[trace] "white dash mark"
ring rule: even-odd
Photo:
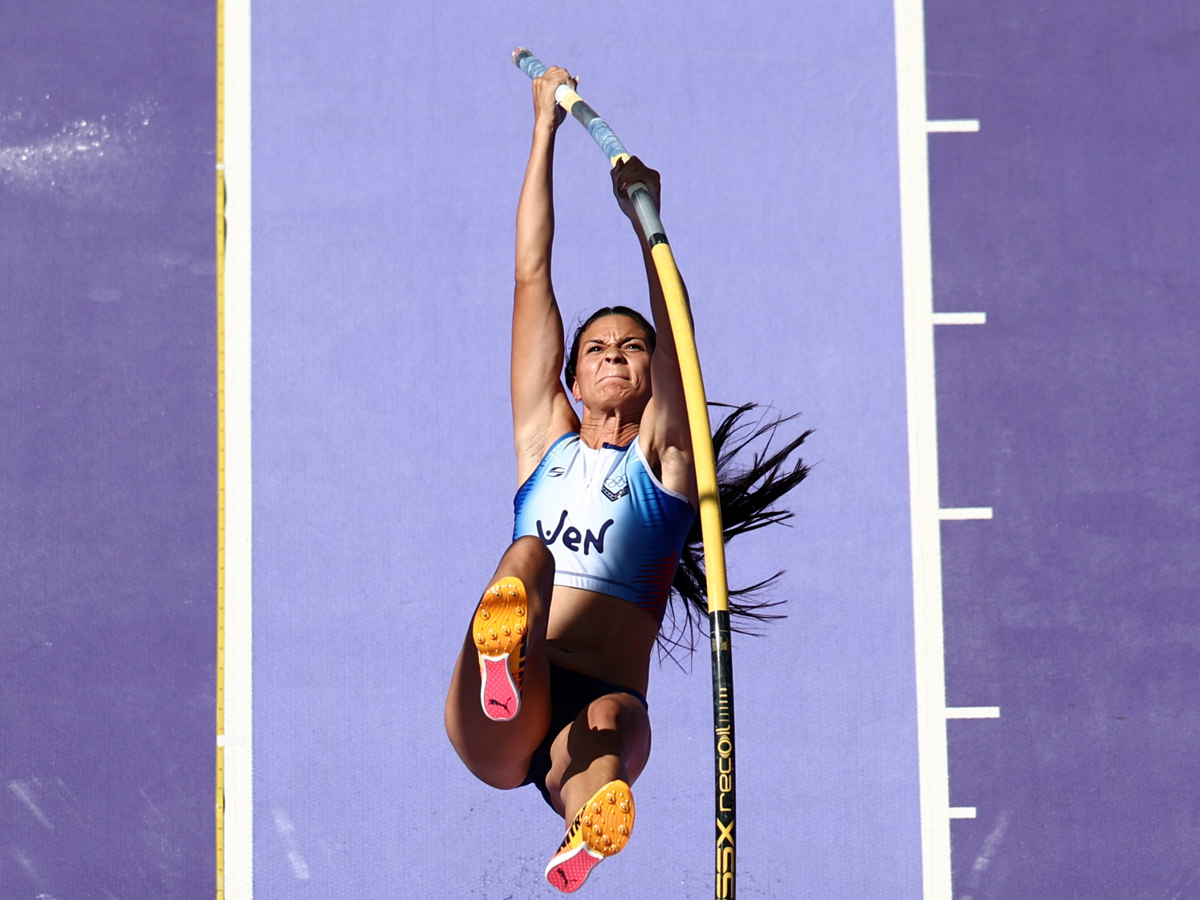
[[[927,120],[925,130],[929,133],[974,133],[980,131],[980,119],[953,119],[951,120]]]
[[[30,791],[28,782],[18,781],[8,782],[8,787],[27,807],[39,822],[49,830],[54,830],[53,826],[36,804]]]
[[[932,317],[934,325],[981,325],[986,324],[986,312],[933,312]]]
[[[976,818],[976,807],[952,807],[948,810],[950,819],[972,819]]]
[[[993,516],[993,507],[965,507],[963,508],[945,508],[939,509],[939,520],[991,520]]]
[[[1000,707],[996,706],[989,707],[947,707],[945,711],[946,719],[975,719],[996,718],[1000,718]]]
[[[307,863],[296,847],[294,836],[295,828],[287,813],[281,809],[276,809],[273,813],[276,828],[284,843],[288,860],[294,875],[299,880],[308,880],[310,876],[310,871]]]

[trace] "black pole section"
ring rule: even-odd
[[[736,801],[734,719],[734,702],[732,672],[731,635],[728,610],[711,612],[712,659],[714,714],[716,813],[716,900],[734,900],[736,880],[735,821]]]

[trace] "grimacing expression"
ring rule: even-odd
[[[652,350],[645,331],[637,321],[623,315],[615,314],[596,319],[581,336],[572,394],[587,407],[614,408],[634,403],[643,407],[649,399],[651,390],[650,369]]]

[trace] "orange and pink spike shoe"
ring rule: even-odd
[[[486,716],[495,721],[507,721],[516,717],[521,707],[521,691],[527,642],[528,610],[524,585],[518,578],[506,577],[498,580],[486,590],[475,613],[472,632],[478,654],[481,674],[481,705]]]
[[[603,786],[585,803],[576,816],[562,844],[547,866],[545,873],[546,880],[561,892],[570,893],[581,887],[592,869],[606,858],[620,852],[627,843],[633,827],[635,809],[629,785],[622,780],[615,780]]]

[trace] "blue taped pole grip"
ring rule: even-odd
[[[561,105],[565,97],[569,96],[574,98],[566,108],[586,127],[589,133],[614,166],[617,159],[629,155],[621,142],[607,123],[567,85],[561,85],[556,92],[556,99]],[[538,78],[547,71],[547,67],[526,48],[518,48],[513,51],[512,60],[530,79]]]
[[[587,130],[611,162],[617,157],[629,155],[611,128],[603,119],[597,117],[587,124]]]
[[[518,48],[513,51],[512,57],[513,61],[529,78],[534,79],[539,77],[547,71],[547,67],[539,60],[526,48]]]

